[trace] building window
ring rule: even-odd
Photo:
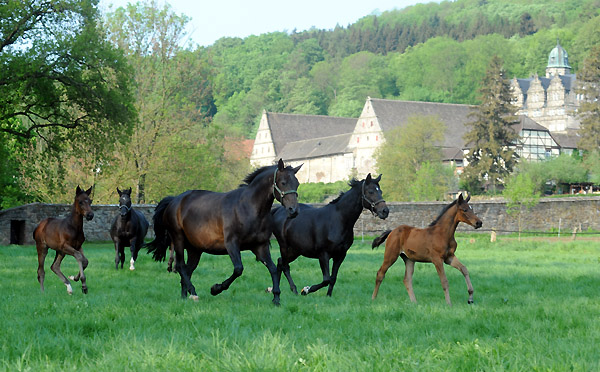
[[[378,136],[376,136],[375,141],[378,141]]]
[[[358,143],[359,143],[360,138],[358,136],[356,139],[357,144]]]
[[[370,124],[371,127],[375,126],[374,125],[373,121],[371,121]]]
[[[363,120],[362,127],[365,128],[365,123]]]

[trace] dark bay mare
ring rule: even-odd
[[[61,278],[67,289],[68,295],[73,293],[72,287],[69,281],[61,271],[60,266],[62,261],[67,254],[73,256],[76,260],[79,266],[79,273],[74,277],[69,278],[75,281],[81,280],[83,294],[87,294],[88,290],[84,273],[85,268],[88,266],[88,261],[83,252],[82,245],[85,240],[83,228],[83,221],[84,217],[89,221],[95,216],[91,208],[92,201],[89,196],[91,194],[92,186],[85,192],[77,185],[74,201],[69,215],[62,219],[52,218],[47,218],[40,222],[33,233],[33,237],[36,243],[38,258],[38,267],[37,274],[42,293],[44,290],[44,280],[45,276],[44,265],[45,258],[50,247],[56,251],[56,255],[51,268],[54,273]]]
[[[284,209],[280,207],[273,210],[275,228],[274,233],[279,243],[281,256],[278,260],[277,271],[278,275],[277,280],[278,285],[283,271],[293,293],[298,294],[297,289],[291,277],[289,264],[300,256],[318,259],[323,276],[323,281],[315,285],[304,287],[301,292],[304,295],[314,292],[328,285],[327,295],[331,296],[340,266],[345,258],[348,250],[354,241],[354,225],[365,208],[382,219],[388,218],[389,210],[382,196],[382,192],[379,186],[380,176],[374,180],[369,173],[364,180],[359,181],[354,179],[349,182],[350,189],[325,206],[317,208],[304,204],[299,204],[299,215],[293,219],[289,219]],[[329,259],[333,259],[332,271],[330,276],[329,265]]]
[[[216,295],[227,289],[236,278],[242,275],[243,269],[240,251],[249,250],[269,269],[273,284],[274,304],[279,305],[280,293],[277,281],[277,269],[271,258],[269,249],[272,230],[272,218],[270,211],[275,198],[283,205],[288,216],[293,217],[297,214],[297,190],[299,183],[295,175],[301,166],[294,168],[286,166],[280,158],[278,165],[259,168],[245,178],[243,185],[236,189],[225,193],[197,190],[187,191],[175,197],[164,198],[157,206],[153,218],[156,239],[147,244],[148,252],[152,252],[156,261],[164,260],[168,246],[172,244],[175,252],[175,267],[181,278],[181,294],[184,299],[189,292],[191,299],[198,300],[196,290],[191,281],[192,274],[197,266],[202,253],[230,256],[234,269],[232,275],[221,283],[214,284],[211,288],[211,294]],[[184,251],[187,251],[187,263],[184,262]]]
[[[393,265],[400,255],[405,263],[405,269],[404,284],[408,292],[411,301],[417,303],[412,286],[412,280],[415,262],[430,262],[434,264],[440,278],[447,304],[451,305],[448,286],[448,281],[446,277],[443,264],[445,263],[457,269],[464,275],[468,289],[468,303],[473,304],[473,289],[467,268],[461,263],[455,255],[457,245],[454,234],[459,222],[467,223],[476,229],[482,227],[482,221],[477,217],[469,204],[470,196],[464,199],[461,193],[458,198],[444,208],[438,217],[426,228],[422,229],[404,225],[399,226],[395,229],[386,231],[372,242],[373,249],[386,241],[383,264],[377,273],[376,282],[372,298],[376,299],[379,288],[389,267]]]
[[[119,213],[113,220],[110,231],[110,236],[114,243],[116,255],[115,258],[115,268],[118,269],[120,264],[122,270],[125,259],[124,247],[130,247],[131,252],[130,265],[130,270],[135,270],[134,264],[137,259],[138,253],[143,244],[148,228],[149,224],[144,215],[132,207],[131,196],[132,188],[122,191],[118,187],[117,190],[119,197]]]

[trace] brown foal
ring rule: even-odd
[[[83,229],[83,218],[90,220],[95,216],[91,208],[91,200],[89,196],[93,187],[91,187],[85,192],[77,186],[76,193],[71,211],[69,215],[62,219],[52,218],[47,218],[40,222],[34,231],[33,235],[36,245],[38,256],[38,268],[37,273],[42,293],[44,290],[44,280],[45,276],[44,265],[45,258],[50,247],[56,251],[56,255],[53,263],[51,266],[52,271],[61,279],[66,286],[68,294],[72,294],[73,290],[69,281],[61,271],[60,266],[62,261],[67,254],[72,256],[77,260],[79,267],[79,273],[74,277],[69,277],[75,281],[81,280],[83,293],[87,294],[88,290],[84,271],[88,264],[88,259],[83,255],[82,245],[85,240]]]
[[[476,229],[482,227],[482,221],[477,217],[468,203],[470,196],[464,199],[461,193],[458,198],[444,208],[438,217],[426,228],[421,229],[405,225],[399,226],[395,229],[386,231],[372,242],[372,249],[386,241],[383,264],[377,273],[376,283],[371,299],[377,298],[378,291],[388,269],[396,262],[397,258],[401,256],[405,263],[405,269],[404,284],[408,292],[411,301],[417,303],[412,286],[412,280],[415,262],[430,262],[434,264],[439,275],[447,304],[451,305],[448,282],[443,265],[445,263],[457,269],[464,275],[469,293],[468,303],[473,304],[473,289],[467,268],[461,263],[455,255],[457,245],[454,234],[459,222],[467,223]]]

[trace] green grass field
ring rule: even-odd
[[[453,268],[446,266],[453,306],[447,307],[435,268],[430,264],[416,264],[414,288],[419,304],[411,304],[402,282],[404,266],[400,260],[389,270],[376,301],[371,301],[375,275],[382,261],[383,247],[371,251],[370,241],[356,241],[343,264],[331,299],[326,296],[326,288],[306,297],[293,295],[282,277],[282,307],[274,307],[265,288],[271,285],[268,270],[249,253],[243,253],[244,273],[228,290],[215,297],[210,295],[209,287],[231,275],[232,266],[228,256],[203,256],[193,278],[201,301],[180,300],[179,275],[166,273],[166,263],[154,262],[142,251],[134,272],[114,269],[114,249],[112,244],[83,244],[90,264],[86,271],[89,295],[82,294],[80,283],[75,283],[72,297],[50,268],[54,253],[47,255],[45,291],[42,295],[36,278],[37,258],[34,246],[0,246],[0,368],[9,371],[123,371],[448,371],[599,371],[600,363],[600,241],[551,241],[547,239],[520,241],[504,237],[491,244],[487,235],[460,235],[456,254],[469,269],[475,290],[475,305],[467,305],[467,292],[463,276]],[[322,281],[318,261],[301,258],[290,265],[298,288]],[[73,275],[76,271],[75,259],[67,257],[63,263],[64,274]],[[278,258],[276,242],[272,254]]]

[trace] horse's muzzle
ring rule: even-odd
[[[474,227],[476,229],[478,229],[482,227],[482,221],[478,220],[480,221],[477,221]]]
[[[381,219],[386,219],[389,215],[389,209],[386,204],[383,206],[385,207],[376,209],[377,216]]]
[[[298,208],[296,207],[289,207],[286,209],[287,211],[288,218],[295,218],[298,214]]]
[[[86,213],[85,217],[87,221],[88,220],[89,221],[93,219],[94,215],[94,213],[93,212],[88,212],[90,213]]]

